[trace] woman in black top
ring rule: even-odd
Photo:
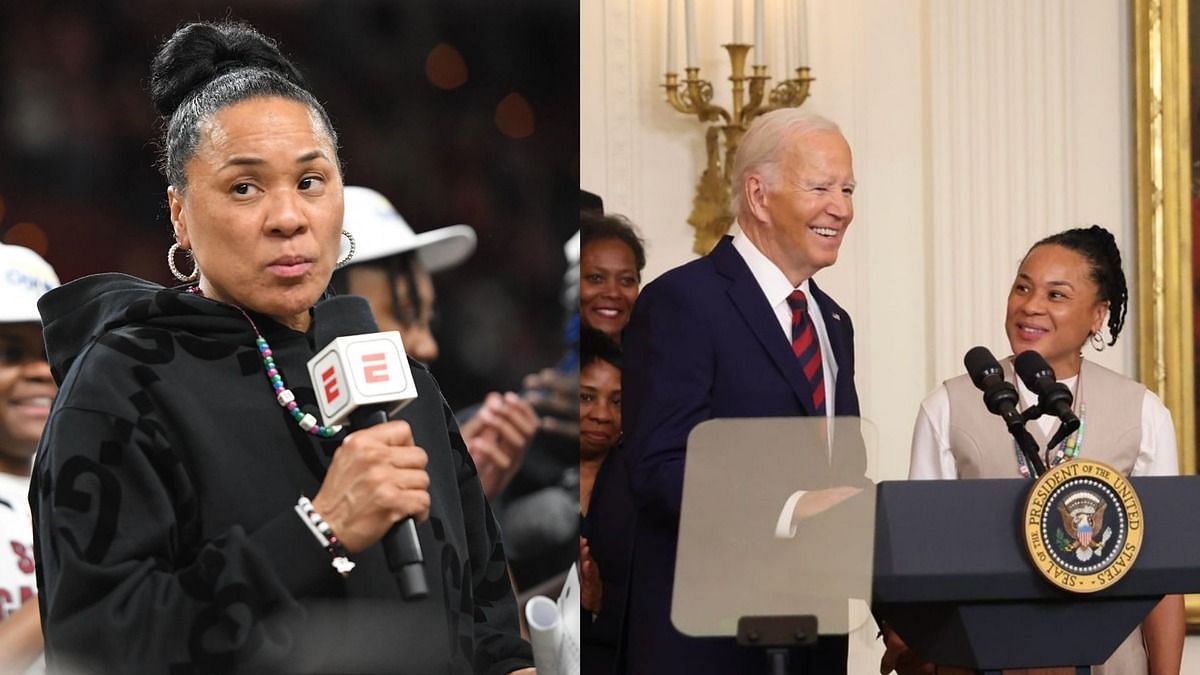
[[[62,387],[39,449],[32,491],[48,665],[78,672],[180,673],[279,672],[532,673],[529,647],[519,636],[500,536],[456,426],[432,376],[413,361],[413,377],[419,396],[393,421],[357,431],[320,425],[305,362],[314,354],[312,307],[323,296],[338,258],[344,200],[336,134],[325,112],[272,42],[243,24],[189,24],[167,40],[153,63],[152,96],[165,121],[162,165],[176,243],[168,254],[172,270],[187,284],[171,290],[122,275],[97,275],[66,285],[40,302],[53,374]],[[424,600],[404,602],[378,542],[394,523],[409,516],[417,522],[430,592]]]

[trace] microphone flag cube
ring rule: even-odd
[[[364,405],[384,405],[390,417],[418,396],[417,391],[400,334],[396,331],[389,331],[337,337],[307,362],[309,373],[325,425],[345,424],[352,412]]]

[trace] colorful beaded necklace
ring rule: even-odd
[[[252,319],[244,309],[235,305],[228,305],[235,308],[246,318],[256,335],[255,343],[260,354],[266,375],[275,393],[278,404],[288,412],[302,430],[312,435],[324,438],[330,438],[340,432],[342,427],[338,425],[323,426],[318,423],[315,416],[302,410],[296,401],[294,393],[286,386],[274,360],[272,350]],[[204,297],[198,285],[187,289],[188,293]]]
[[[1075,404],[1078,408],[1079,428],[1060,443],[1049,457],[1047,469],[1058,465],[1064,462],[1078,457],[1083,443],[1086,421],[1086,404],[1080,399],[1082,368],[1077,376],[1075,391]],[[1029,478],[1030,473],[1027,461],[1014,440],[1014,447],[1016,454],[1019,472],[1022,477]]]

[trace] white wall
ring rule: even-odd
[[[1185,640],[1185,645],[1183,661],[1180,672],[1185,674],[1200,673],[1200,635],[1190,635]]]
[[[1031,243],[1052,231],[1097,222],[1115,231],[1128,261],[1134,258],[1129,7],[1126,2],[1086,3],[1052,0],[993,3],[938,0],[810,0],[810,62],[816,79],[807,107],[840,123],[854,150],[857,179],[856,215],[837,265],[819,273],[820,282],[853,314],[856,326],[857,382],[865,416],[879,424],[883,476],[905,476],[912,423],[919,401],[940,381],[961,371],[962,353],[977,343],[1007,354],[1003,328],[1004,300],[1018,260]],[[581,3],[581,187],[603,195],[607,210],[625,214],[639,225],[648,243],[647,279],[691,258],[692,230],[685,222],[704,159],[702,125],[668,106],[660,86],[664,69],[665,0],[589,0]],[[697,3],[701,75],[713,82],[718,103],[729,104],[728,62],[719,46],[731,33],[728,3]],[[1098,360],[1127,373],[1133,373],[1132,313],[1129,334]],[[768,47],[781,48],[780,23],[768,27]]]

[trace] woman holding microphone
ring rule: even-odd
[[[520,639],[500,536],[459,433],[434,379],[415,362],[411,368],[418,394],[398,419],[360,430],[320,425],[305,362],[314,354],[312,308],[322,297],[338,262],[344,199],[337,137],[327,114],[274,43],[244,24],[196,24],[181,27],[162,47],[152,66],[152,95],[165,122],[162,162],[175,241],[168,263],[185,286],[169,289],[118,274],[97,275],[66,285],[40,302],[52,371],[62,387],[37,456],[33,493],[48,664],[81,672],[323,672],[532,672],[529,646]],[[430,594],[424,600],[404,601],[379,542],[396,522],[416,520]]]

